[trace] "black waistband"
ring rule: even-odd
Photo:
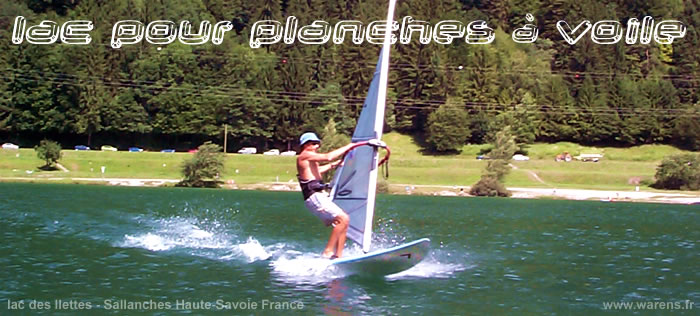
[[[320,180],[315,179],[313,180],[306,180],[298,178],[304,198],[304,200],[308,199],[312,195],[317,192],[323,191],[328,186],[325,184]]]

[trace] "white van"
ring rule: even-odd
[[[257,153],[257,149],[254,147],[243,147],[237,152],[240,154],[255,154]]]

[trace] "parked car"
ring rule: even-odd
[[[253,147],[244,147],[237,152],[240,154],[253,154],[257,153],[257,149]]]
[[[76,150],[81,151],[89,151],[90,149],[90,147],[83,145],[77,145],[73,148]]]
[[[3,149],[16,150],[20,149],[19,148],[19,146],[11,143],[4,143],[2,146]]]
[[[129,150],[129,152],[143,152],[143,149],[138,147],[130,147]]]
[[[175,149],[164,149],[160,151],[163,153],[174,153],[175,151]]]
[[[108,145],[104,145],[102,146],[101,147],[101,151],[118,151],[118,149],[112,146]]]
[[[294,151],[286,151],[279,154],[282,156],[295,156],[296,154],[296,152]]]
[[[491,158],[485,155],[479,155],[475,157],[477,158],[475,159],[480,160],[487,160]]]
[[[192,149],[188,150],[188,153],[197,153],[198,151],[198,149],[196,148],[194,149]]]
[[[267,151],[266,151],[262,154],[265,155],[280,155],[280,151],[277,149],[272,149]]]
[[[518,161],[528,161],[530,158],[527,156],[521,154],[517,154],[513,156],[512,159]]]

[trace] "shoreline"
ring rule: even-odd
[[[511,198],[536,199],[587,200],[609,202],[635,202],[700,205],[700,194],[676,193],[669,191],[658,192],[625,190],[602,190],[559,188],[533,188],[507,187],[512,194]],[[140,187],[154,187],[171,186],[179,182],[179,179],[149,179],[127,178],[80,178],[58,177],[42,178],[20,177],[0,177],[0,182],[59,183],[67,182],[72,183]],[[465,186],[452,186],[397,184],[390,184],[388,194],[401,195],[449,196],[456,197],[475,197],[467,194],[469,187]],[[299,185],[295,182],[266,182],[254,184],[238,184],[230,180],[221,185],[223,189],[238,190],[296,191],[300,191]]]

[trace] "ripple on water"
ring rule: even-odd
[[[364,280],[325,270],[303,274],[314,265],[303,258],[315,258],[328,237],[328,230],[307,216],[297,194],[240,191],[120,188],[64,186],[26,186],[26,192],[50,191],[39,199],[28,198],[8,207],[1,205],[0,236],[6,237],[0,258],[0,297],[57,296],[88,300],[96,297],[170,301],[188,296],[195,300],[233,300],[237,298],[300,300],[307,306],[301,313],[321,314],[328,310],[342,313],[379,315],[400,314],[410,308],[415,314],[464,313],[465,308],[475,315],[504,313],[525,314],[597,314],[603,300],[640,301],[680,297],[700,301],[694,265],[698,258],[696,245],[700,237],[694,226],[699,216],[694,212],[673,212],[677,206],[607,203],[612,207],[625,208],[613,212],[585,202],[460,199],[438,199],[423,197],[384,197],[392,202],[376,207],[383,217],[377,226],[377,241],[390,243],[425,235],[435,241],[432,256],[408,272],[379,280]],[[15,190],[16,184],[0,190]]]
[[[510,280],[516,281],[520,281],[524,280],[518,275],[514,274],[505,274],[504,277]]]

